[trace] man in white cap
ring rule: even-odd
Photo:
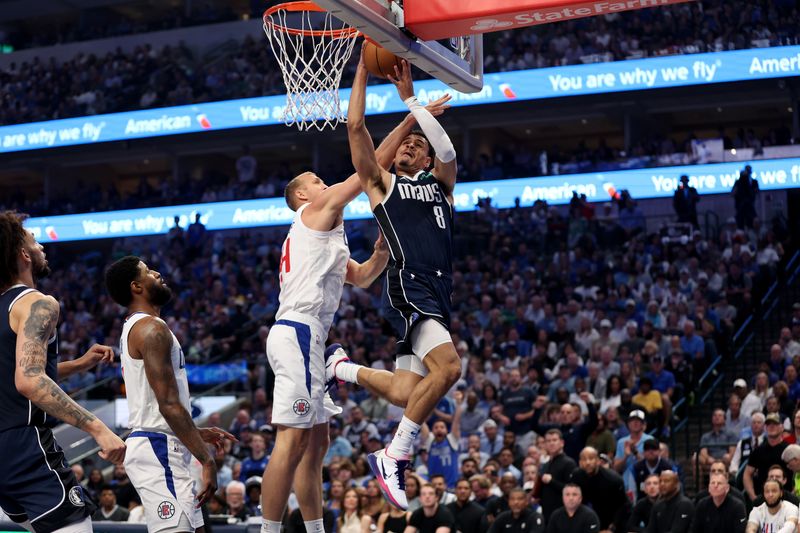
[[[629,413],[627,421],[627,426],[630,434],[622,439],[618,440],[616,451],[614,458],[613,468],[622,475],[625,482],[627,492],[632,493],[636,492],[636,482],[633,475],[633,465],[644,458],[644,442],[654,438],[645,432],[646,428],[645,414],[642,410],[636,409]]]

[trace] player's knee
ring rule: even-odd
[[[407,404],[409,397],[409,391],[398,387],[393,387],[388,394],[387,399],[390,403],[398,407],[405,408]]]
[[[461,368],[457,361],[455,364],[448,364],[444,369],[443,375],[448,387],[452,387],[461,377]]]

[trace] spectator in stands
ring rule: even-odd
[[[430,478],[430,483],[434,486],[440,505],[445,506],[455,501],[455,493],[448,491],[445,475],[439,474],[434,474],[429,476]],[[377,495],[381,495],[379,491]]]
[[[742,405],[742,401],[737,394],[731,394],[728,401],[728,408],[725,414],[725,429],[731,433],[741,438],[749,429],[750,423],[750,415],[743,413],[741,409]]]
[[[351,409],[350,414],[350,424],[346,425],[344,429],[343,435],[357,451],[361,446],[361,434],[366,431],[369,436],[379,436],[379,432],[377,428],[374,424],[364,417],[363,410],[357,406]]]
[[[753,178],[751,166],[747,165],[734,184],[731,192],[733,196],[736,213],[736,223],[739,228],[752,228],[756,213],[755,201],[759,192],[759,185],[757,180]]]
[[[683,174],[680,178],[680,183],[673,196],[673,207],[678,218],[678,223],[689,223],[699,230],[699,225],[697,217],[697,205],[701,199],[696,188],[689,185],[689,177]]]
[[[635,463],[632,468],[637,494],[637,499],[645,497],[645,481],[649,476],[654,474],[659,475],[663,471],[668,470],[677,471],[676,466],[668,459],[662,458],[660,452],[660,443],[654,439],[643,442],[643,459]]]
[[[730,486],[726,473],[711,474],[708,488],[709,496],[703,499],[697,504],[692,529],[693,533],[704,533],[708,532],[719,533],[744,533],[746,527],[747,515],[744,502],[743,502],[729,494]]]
[[[783,429],[778,415],[771,414],[765,417],[766,441],[752,451],[743,475],[743,484],[745,491],[751,500],[755,500],[759,493],[756,488],[763,487],[768,475],[769,468],[773,465],[779,465],[783,467],[788,476],[788,467],[781,457],[788,444],[783,439]],[[789,489],[793,489],[793,478],[790,478]]]
[[[238,480],[243,482],[254,476],[258,476],[264,473],[269,457],[266,451],[267,441],[265,435],[259,432],[255,432],[251,435],[250,444],[250,451],[249,456],[242,461],[241,472]]]
[[[625,531],[633,533],[640,533],[647,530],[652,510],[660,494],[660,475],[654,473],[648,475],[644,482],[644,487],[643,489],[644,497],[638,499],[634,506]]]
[[[509,509],[499,514],[492,524],[489,530],[490,533],[545,533],[545,526],[542,517],[531,508],[528,503],[528,496],[524,490],[519,488],[515,488],[510,491],[509,498]],[[460,527],[457,531],[465,532]]]
[[[747,463],[753,450],[762,444],[765,440],[765,414],[757,412],[752,415],[750,422],[750,428],[744,433],[749,435],[739,440],[730,463],[729,471],[732,475],[736,476],[742,466]]]
[[[661,427],[661,421],[665,419],[663,415],[664,409],[662,402],[662,394],[658,391],[653,389],[653,385],[652,381],[649,377],[645,376],[639,380],[639,391],[632,398],[633,403],[644,410],[646,414],[646,418],[651,421],[648,425],[657,429]]]
[[[563,487],[562,506],[554,511],[551,518],[547,520],[547,533],[583,533],[589,531],[600,531],[600,522],[596,513],[591,509],[582,503],[582,495],[580,487],[573,483],[568,483]]]
[[[462,410],[461,421],[461,428],[462,434],[471,436],[479,431],[480,427],[488,417],[488,410],[484,409],[479,406],[479,399],[476,392],[470,390],[466,395],[466,408]]]
[[[687,356],[693,367],[696,371],[701,372],[705,369],[706,364],[705,359],[705,343],[702,337],[696,334],[694,322],[688,320],[684,322],[683,330],[684,334],[681,338],[680,345],[682,350]]]
[[[720,474],[727,475],[726,470],[727,467],[725,463],[721,461],[716,461],[709,467],[709,478],[716,474]],[[749,506],[750,502],[746,498],[743,492],[741,492],[738,488],[731,486],[729,489],[729,494],[733,497],[739,499],[744,504]],[[694,503],[696,504],[700,501],[709,496],[710,494],[707,488],[703,488],[698,492],[697,492],[694,498]]]
[[[452,514],[455,520],[455,530],[464,533],[483,533],[481,522],[484,515],[484,508],[471,500],[472,492],[469,478],[461,478],[456,484],[455,493],[456,499],[445,507]]]
[[[473,501],[484,509],[485,509],[491,501],[498,497],[491,494],[492,482],[484,475],[473,475],[469,480],[474,497]]]
[[[433,424],[432,430],[428,429],[427,423],[423,424],[420,434],[420,438],[424,448],[428,451],[427,467],[429,476],[440,474],[445,478],[447,487],[454,487],[459,475],[459,465],[458,461],[460,450],[460,422],[462,406],[458,402],[452,422],[452,429],[449,433],[445,420],[436,420]]]
[[[109,485],[105,485],[100,492],[99,507],[92,516],[93,521],[105,521],[126,522],[129,516],[129,511],[125,508],[117,504],[116,495],[114,489]]]
[[[498,515],[503,512],[509,510],[509,496],[512,490],[518,486],[518,480],[513,474],[506,472],[500,476],[498,485],[501,493],[498,497],[487,503],[486,508],[486,519],[490,525]]]
[[[774,531],[780,533],[789,533],[797,529],[798,516],[798,507],[782,499],[782,488],[777,481],[766,481],[762,488],[764,496],[764,503],[752,509],[748,518],[747,532]]]
[[[435,533],[441,529],[438,528],[447,528],[452,531],[455,529],[455,520],[451,513],[443,506],[439,504],[434,487],[430,483],[422,484],[420,491],[420,500],[422,507],[412,513],[408,526],[405,531],[408,533]],[[341,533],[349,533],[345,531]]]
[[[631,469],[635,463],[644,457],[644,442],[654,438],[645,432],[646,426],[645,412],[637,409],[630,412],[627,423],[629,434],[617,441],[617,446],[614,458],[614,468],[618,473],[622,474]]]
[[[695,513],[694,507],[691,501],[681,494],[679,481],[677,473],[670,471],[663,471],[660,475],[660,499],[653,507],[647,531],[654,533],[689,533]]]
[[[507,386],[501,390],[500,402],[503,407],[503,413],[500,419],[506,430],[516,434],[521,446],[526,447],[531,441],[533,437],[532,419],[535,413],[533,407],[536,397],[532,389],[522,384],[522,377],[519,369],[515,368],[508,371]]]
[[[560,429],[549,429],[545,434],[545,449],[549,457],[549,461],[542,465],[540,470],[541,476],[540,502],[542,507],[542,512],[545,520],[549,525],[551,514],[562,505],[562,493],[565,486],[568,482],[572,473],[577,466],[573,459],[564,454],[564,440]]]
[[[757,411],[763,411],[768,397],[772,395],[772,390],[769,384],[769,375],[765,372],[759,372],[756,376],[754,389],[747,394],[743,400],[742,405],[742,411],[745,415],[749,415]]]
[[[570,481],[581,487],[582,498],[585,503],[595,510],[600,520],[600,530],[623,531],[628,521],[631,509],[630,501],[627,497],[623,480],[621,476],[611,469],[601,467],[598,452],[594,448],[586,447],[581,451],[579,466],[571,475]]]
[[[229,483],[225,489],[226,505],[228,515],[241,521],[245,521],[249,515],[245,500],[246,492],[246,487],[243,482],[234,480]]]
[[[542,396],[538,397],[534,403],[533,429],[539,434],[546,434],[549,429],[555,428],[559,429],[565,444],[564,450],[567,455],[574,460],[579,456],[580,451],[584,446],[588,437],[594,430],[598,423],[596,410],[586,391],[580,393],[580,399],[587,405],[588,413],[587,417],[582,417],[579,408],[567,403],[562,404],[559,413],[559,421],[555,423],[541,423],[543,408],[546,403],[546,398]]]
[[[702,434],[700,442],[699,463],[704,470],[708,468],[715,460],[721,460],[729,466],[738,440],[738,436],[725,429],[725,411],[721,409],[715,409],[712,415],[711,424],[712,428],[709,432]]]
[[[769,469],[767,479],[769,481],[777,481],[783,489],[782,499],[791,503],[797,506],[800,505],[800,499],[792,491],[786,490],[787,477],[786,476],[783,467],[780,465],[772,465]],[[762,493],[756,500],[752,502],[752,507],[756,507],[764,503],[764,496]]]
[[[370,530],[371,518],[362,512],[361,501],[358,491],[354,488],[350,488],[345,491],[343,498],[342,510],[338,518],[336,530],[339,533],[365,533]],[[433,498],[435,501],[435,492],[432,486],[428,485]]]
[[[794,494],[800,497],[800,445],[794,444],[790,444],[784,451],[781,457],[782,461],[786,464],[790,471],[790,475],[794,482]]]
[[[323,464],[327,466],[335,459],[343,459],[351,457],[353,449],[349,441],[341,435],[341,424],[338,419],[334,418],[329,421],[329,435],[330,443],[324,459]]]

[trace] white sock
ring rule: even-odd
[[[409,458],[412,446],[418,435],[421,428],[420,424],[418,424],[403,416],[400,422],[397,430],[387,450],[387,454],[392,458],[402,460]]]
[[[348,383],[359,384],[357,375],[359,370],[364,367],[358,364],[344,361],[336,365],[334,372],[337,378]]]
[[[281,533],[282,522],[280,522],[264,519],[263,518],[262,523],[261,533]]]
[[[307,533],[324,533],[324,527],[322,518],[316,520],[306,521],[304,522]]]

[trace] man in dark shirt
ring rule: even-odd
[[[677,471],[677,469],[670,460],[661,457],[660,450],[660,444],[657,439],[648,440],[643,443],[644,453],[643,451],[644,458],[633,465],[633,474],[637,489],[637,498],[644,498],[643,486],[645,478],[652,474],[660,475],[661,471],[670,470]]]
[[[492,501],[487,503],[485,510],[488,520],[490,524],[499,514],[510,509],[509,504],[509,494],[517,485],[516,479],[512,473],[508,472],[503,474],[498,484],[502,494]]]
[[[454,517],[455,521],[456,531],[463,533],[485,533],[481,524],[484,513],[484,509],[476,503],[469,500],[472,495],[470,483],[467,479],[461,479],[456,483],[455,492],[456,500],[445,507]]]
[[[784,489],[793,490],[793,475],[790,477],[788,466],[781,458],[784,450],[788,445],[783,439],[783,426],[778,413],[770,413],[765,419],[766,435],[768,439],[752,451],[744,472],[743,481],[744,489],[752,502],[760,494],[767,479],[769,468],[773,465],[779,465],[784,469],[784,473],[789,481]]]
[[[716,461],[710,465],[709,476],[716,474],[721,474],[728,475],[726,465],[723,461]],[[744,494],[738,489],[729,485],[729,496],[733,497],[740,500],[747,508],[747,501]],[[708,489],[701,489],[695,496],[693,502],[695,506],[703,499],[710,496]]]
[[[534,412],[532,426],[534,431],[541,435],[554,428],[561,431],[564,442],[564,453],[574,460],[578,459],[580,452],[584,447],[587,439],[597,426],[598,420],[596,409],[587,392],[583,390],[580,394],[581,400],[587,405],[588,414],[582,418],[580,408],[566,404],[562,405],[559,415],[559,423],[554,424],[540,423],[540,418],[544,410],[543,408],[547,401],[547,397],[539,396],[534,403]]]
[[[692,526],[692,533],[744,533],[747,525],[747,515],[744,503],[729,494],[729,484],[727,474],[711,474],[708,489],[710,496],[703,499],[697,505],[695,516]]]
[[[623,531],[627,523],[631,508],[630,501],[625,492],[624,482],[621,476],[612,470],[600,466],[599,454],[594,447],[586,447],[581,451],[579,467],[572,473],[571,482],[581,487],[582,497],[583,502],[594,510],[600,520],[601,530],[608,530]]]
[[[582,500],[581,490],[579,486],[569,482],[563,489],[563,506],[555,511],[548,522],[547,533],[592,533],[600,531],[600,522],[598,516],[593,510],[586,506],[581,504]]]
[[[495,520],[489,530],[489,533],[545,533],[545,529],[544,522],[541,516],[530,508],[528,504],[528,497],[525,491],[519,488],[514,488],[509,495],[509,505],[510,509],[501,513]]]
[[[638,500],[634,506],[625,531],[632,533],[638,533],[645,532],[648,526],[652,510],[660,494],[660,484],[659,475],[655,474],[649,474],[644,482],[644,497]]]
[[[532,431],[531,421],[534,415],[533,406],[536,396],[531,388],[522,385],[522,378],[519,369],[510,369],[508,376],[508,386],[502,390],[500,399],[503,409],[500,419],[506,430],[512,432],[521,438]]]
[[[545,435],[545,449],[551,459],[541,467],[540,493],[540,502],[545,521],[549,523],[549,518],[554,511],[563,505],[563,490],[576,466],[575,462],[564,454],[564,441],[561,431],[557,429],[549,429]]]
[[[783,487],[785,487],[787,479],[783,471],[783,467],[779,465],[772,465],[768,471],[768,480],[773,480],[778,482]],[[800,501],[796,495],[793,492],[783,489],[783,500],[787,501],[797,506],[800,506]],[[763,494],[761,494],[752,504],[753,508],[757,507],[765,502]]]
[[[689,533],[694,515],[694,507],[691,501],[680,493],[679,481],[676,473],[672,471],[664,471],[659,475],[661,499],[654,505],[646,533]]]
[[[421,508],[413,512],[409,521],[409,525],[406,529],[406,533],[455,533],[456,529],[455,520],[450,512],[446,508],[439,505],[438,498],[434,487],[429,482],[421,486],[419,498],[421,504]]]

